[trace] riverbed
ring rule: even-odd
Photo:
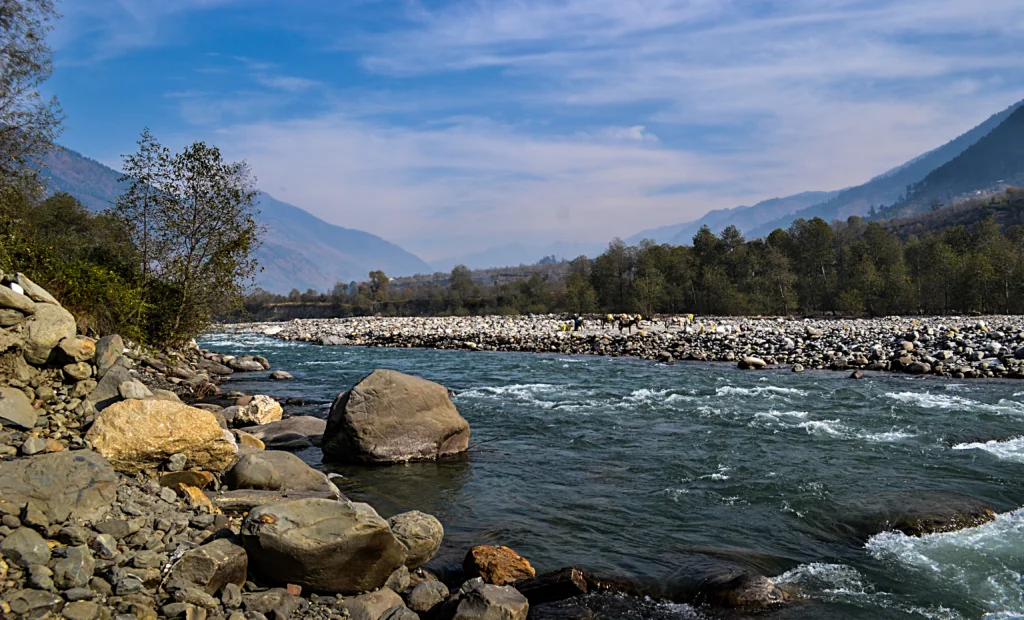
[[[260,353],[297,378],[289,382],[267,382],[265,374],[232,377],[221,387],[307,400],[289,412],[325,417],[331,400],[375,368],[391,368],[437,381],[456,391],[455,404],[473,428],[470,454],[449,461],[374,468],[333,467],[347,478],[339,485],[350,498],[371,503],[384,516],[416,508],[436,515],[446,527],[446,540],[436,563],[457,563],[474,543],[511,545],[543,572],[571,564],[664,585],[696,558],[726,559],[757,569],[803,599],[776,617],[885,618],[920,617],[943,618],[1016,617],[1024,613],[1024,473],[1024,383],[867,373],[862,381],[831,372],[741,371],[731,365],[704,363],[659,364],[627,358],[541,354],[318,346],[244,334],[221,334],[202,339],[201,346],[224,353]],[[987,501],[1000,513],[994,522],[958,532],[910,538],[898,533],[879,533],[862,540],[844,526],[866,501],[905,493],[958,493]],[[684,605],[660,605],[657,617],[694,618],[703,614]],[[322,469],[316,448],[299,455]]]

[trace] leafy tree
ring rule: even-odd
[[[113,211],[126,225],[132,240],[139,251],[140,270],[144,278],[161,275],[151,271],[166,265],[170,248],[167,233],[163,226],[168,211],[172,208],[173,190],[171,186],[172,156],[169,150],[160,144],[146,127],[138,142],[138,152],[122,156],[123,164],[123,174],[119,182],[127,185],[125,191],[118,197],[113,206]]]
[[[369,272],[369,292],[374,301],[379,302],[383,302],[387,300],[388,292],[390,281],[387,275],[383,271],[378,270]]]
[[[597,306],[597,296],[590,281],[591,269],[591,262],[586,256],[580,256],[572,261],[569,266],[569,271],[566,281],[566,288],[565,297],[568,310],[577,313],[585,313],[594,311]]]

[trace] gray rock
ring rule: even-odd
[[[270,373],[269,379],[272,380],[279,381],[292,380],[295,378],[291,374],[285,371],[281,370],[276,370]]]
[[[345,598],[340,607],[346,612],[351,620],[379,620],[385,612],[397,606],[404,607],[404,603],[399,595],[390,589],[385,587],[375,592]]]
[[[9,387],[0,387],[0,421],[4,424],[11,424],[26,429],[33,429],[39,416],[27,396],[20,390]]]
[[[434,557],[441,545],[444,535],[443,525],[434,516],[418,511],[411,511],[391,517],[388,522],[395,536],[407,549],[406,567],[411,570],[418,568]]]
[[[51,614],[58,614],[64,606],[64,602],[60,597],[53,593],[39,590],[25,589],[6,595],[5,598],[16,618],[44,618]]]
[[[390,575],[384,587],[399,593],[403,592],[409,588],[411,581],[409,570],[406,566],[401,566]]]
[[[310,591],[349,594],[374,590],[382,586],[398,567],[404,565],[406,552],[384,520],[368,505],[348,502],[319,499],[304,499],[265,505],[251,511],[242,524],[241,535],[254,572],[271,582],[297,584]]]
[[[96,411],[101,411],[110,405],[121,400],[119,387],[123,383],[134,379],[127,367],[127,361],[122,357],[104,373],[97,385],[89,395],[86,401],[92,404]]]
[[[0,553],[4,557],[25,568],[34,565],[44,565],[50,560],[50,552],[45,540],[39,533],[27,527],[23,527],[16,530],[5,538],[0,544]]]
[[[429,381],[390,370],[376,370],[335,400],[329,415],[322,446],[325,460],[383,463],[433,459],[462,452],[468,448],[470,430],[468,422],[458,413],[445,387]]]
[[[242,547],[227,539],[219,539],[186,552],[172,567],[165,588],[169,591],[190,588],[197,588],[209,595],[213,595],[229,584],[240,586],[245,583],[248,566],[248,556]]]
[[[255,452],[241,457],[237,463],[224,475],[224,481],[229,489],[282,490],[320,492],[337,492],[336,487],[330,482],[325,474],[310,467],[292,453],[267,450]]]
[[[300,605],[301,599],[292,595],[286,590],[282,588],[274,588],[266,591],[242,595],[242,605],[246,612],[247,617],[252,613],[256,613],[282,620],[290,618]]]
[[[67,547],[66,557],[58,561],[54,567],[55,584],[62,590],[85,587],[93,576],[95,562],[88,548],[84,546]]]
[[[324,420],[310,416],[296,416],[261,425],[244,427],[240,429],[263,441],[268,449],[286,449],[290,450],[301,449],[318,444],[324,433],[328,422]]]
[[[83,600],[70,603],[65,606],[62,611],[62,616],[68,620],[94,620],[99,614],[99,605],[93,602]]]
[[[47,291],[20,272],[15,274],[14,282],[21,286],[24,291],[24,295],[28,297],[34,302],[51,304],[60,306],[59,302]]]
[[[250,356],[242,356],[231,359],[227,362],[227,366],[235,371],[244,372],[259,372],[265,370],[262,364],[261,364]]]
[[[6,501],[21,505],[31,502],[46,515],[51,523],[62,523],[69,519],[82,520],[95,520],[108,511],[116,496],[117,478],[112,466],[97,453],[85,450],[77,450],[38,455],[23,459],[0,463],[0,492]]]
[[[40,437],[30,437],[26,439],[21,448],[22,454],[28,456],[34,455],[44,451],[46,447],[46,440]]]
[[[453,620],[526,620],[529,609],[529,604],[527,598],[510,586],[497,586],[489,584],[475,584],[467,592],[461,594],[453,616]]]
[[[387,610],[380,616],[380,620],[419,620],[419,615],[408,608],[404,606],[397,606]]]
[[[417,612],[426,613],[445,600],[449,594],[449,590],[441,581],[429,580],[420,583],[408,594],[407,601],[408,607]]]
[[[63,365],[62,370],[67,377],[76,381],[81,381],[89,378],[92,374],[92,367],[89,363],[82,362]]]
[[[179,472],[184,470],[187,465],[187,456],[181,453],[171,454],[167,461],[166,468],[168,472]]]
[[[36,304],[36,312],[26,320],[27,332],[23,349],[25,360],[31,364],[41,366],[47,362],[52,352],[63,339],[75,336],[77,327],[74,317],[66,310],[60,306],[49,304]]]
[[[118,553],[116,537],[109,533],[101,533],[94,538],[90,545],[93,550],[102,558],[107,559],[113,558]]]
[[[4,308],[0,308],[0,328],[5,328],[14,326],[20,323],[25,319],[25,315],[20,311]]]
[[[97,367],[97,376],[103,377],[106,373],[124,353],[125,347],[123,340],[119,335],[109,335],[101,338],[96,344],[96,350],[94,362]]]
[[[25,315],[31,315],[36,313],[36,304],[27,296],[19,293],[6,286],[0,285],[0,308],[15,310]]]
[[[132,399],[141,400],[152,398],[153,394],[147,386],[136,380],[122,382],[118,387],[118,391],[121,397],[126,400]]]

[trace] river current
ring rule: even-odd
[[[872,374],[856,382],[839,373],[750,372],[719,364],[679,363],[669,366],[631,359],[528,354],[314,346],[251,335],[215,334],[200,341],[203,347],[230,354],[260,353],[297,378],[290,382],[267,382],[265,374],[230,378],[224,388],[306,399],[307,406],[287,408],[294,413],[325,417],[331,400],[374,368],[391,368],[442,383],[457,392],[454,402],[473,429],[469,456],[448,461],[372,468],[331,466],[346,477],[339,486],[351,499],[369,502],[385,517],[414,508],[436,515],[446,527],[446,539],[436,563],[457,563],[473,544],[507,544],[522,554],[541,572],[572,564],[662,584],[696,558],[723,558],[757,569],[802,599],[769,618],[1024,618],[1024,421],[1024,383],[1005,381],[959,381]],[[957,493],[988,501],[1000,513],[994,522],[957,532],[913,538],[887,531],[859,540],[841,526],[865,502],[906,492]],[[707,613],[687,606],[663,604],[655,612],[625,611],[621,617],[698,618]],[[299,454],[312,465],[323,469],[317,448]]]

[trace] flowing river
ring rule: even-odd
[[[222,334],[205,337],[200,346],[224,353],[266,355],[275,367],[295,374],[295,382],[267,382],[265,374],[233,377],[224,388],[304,399],[312,404],[287,410],[325,418],[331,400],[375,368],[391,368],[442,383],[458,392],[453,402],[472,427],[474,445],[465,459],[384,467],[331,467],[347,479],[339,485],[350,498],[372,504],[384,517],[414,508],[437,515],[447,530],[438,563],[457,563],[473,544],[505,544],[529,558],[539,573],[572,564],[662,584],[697,558],[722,558],[756,568],[802,599],[769,618],[1024,618],[1024,424],[1024,383],[1007,381],[952,381],[877,374],[856,382],[839,373],[749,372],[718,364],[679,363],[669,366],[629,359],[525,354],[313,346],[250,335]],[[891,531],[859,539],[842,526],[866,503],[904,493],[957,493],[987,501],[1000,513],[992,523],[956,532],[912,538]],[[652,604],[648,611],[609,612],[608,617],[700,618],[708,613],[682,605]],[[322,468],[318,449],[299,453],[312,465]]]

